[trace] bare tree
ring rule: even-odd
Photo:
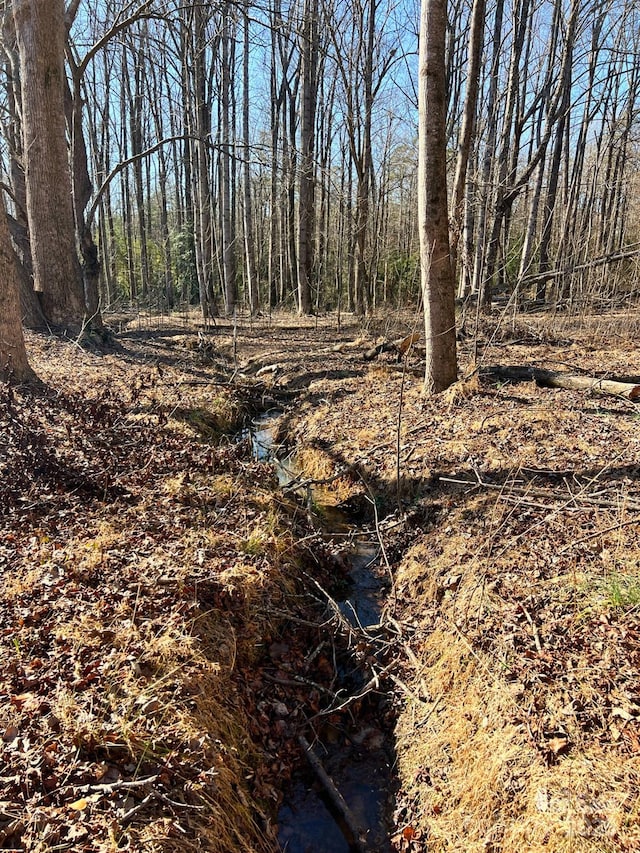
[[[235,164],[232,134],[232,70],[235,24],[232,14],[232,5],[227,1],[222,8],[221,19],[220,98],[219,104],[220,116],[220,140],[219,163],[220,202],[222,266],[225,313],[229,316],[234,313],[237,297],[236,277],[235,222],[233,203],[233,175]]]
[[[301,314],[310,314],[312,310],[312,298],[311,287],[313,275],[315,248],[315,124],[317,101],[318,26],[318,0],[304,0],[301,28],[300,111],[299,199],[298,206],[298,309]]]
[[[445,46],[447,18],[447,0],[422,0],[421,14],[419,68],[419,152],[418,175],[418,211],[426,344],[425,389],[428,393],[440,392],[450,386],[457,379],[454,289],[450,252],[447,200],[446,135],[446,107]]]
[[[242,129],[244,157],[243,164],[243,216],[246,274],[249,307],[252,315],[256,314],[259,308],[258,274],[256,263],[256,251],[254,233],[253,200],[252,200],[249,120],[250,108],[249,86],[250,80],[250,17],[249,19],[248,3],[244,14],[243,51],[243,89],[242,112]]]
[[[456,273],[458,246],[462,230],[462,223],[467,174],[472,142],[475,131],[481,58],[485,21],[486,0],[473,0],[470,28],[465,98],[452,193],[450,219],[451,264],[454,283],[457,277]]]

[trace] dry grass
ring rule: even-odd
[[[400,421],[400,467],[407,494],[419,495],[418,527],[413,530],[414,544],[396,564],[396,591],[408,649],[401,712],[397,728],[397,755],[402,784],[399,800],[408,829],[403,842],[411,847],[414,829],[428,851],[567,853],[629,853],[640,848],[640,704],[637,687],[640,664],[640,573],[638,527],[640,448],[635,407],[615,398],[537,388],[532,383],[488,385],[474,375],[462,346],[462,374],[471,376],[437,399],[422,398],[418,371],[406,373],[402,414],[398,419],[401,377],[396,365],[382,359],[359,378],[323,386],[323,402],[302,410],[296,433],[309,443],[322,439],[335,458],[364,466],[372,489],[393,496],[397,465],[397,426]],[[638,375],[640,364],[635,337],[638,314],[607,317],[525,317],[496,329],[483,325],[483,362],[571,368],[599,375]]]
[[[635,633],[638,611],[633,585],[619,586],[617,599],[594,566],[556,560],[556,574],[531,573],[526,566],[532,555],[520,536],[504,542],[505,525],[518,511],[478,500],[449,516],[447,538],[433,537],[416,545],[404,558],[397,579],[399,595],[412,603],[413,621],[420,623],[414,650],[419,666],[411,678],[425,701],[409,703],[397,726],[399,763],[404,786],[430,850],[501,851],[632,851],[640,844],[638,797],[640,790],[640,749],[636,700],[638,644]],[[637,562],[639,550],[633,529],[620,527],[599,538],[598,549],[608,563],[615,560],[607,547],[610,536],[629,571]],[[551,558],[568,543],[556,527]],[[491,528],[482,535],[478,521],[491,517]],[[465,525],[472,535],[459,535]]]
[[[283,430],[301,445],[299,460],[307,476],[326,480],[342,465],[360,473],[330,483],[327,500],[336,503],[365,490],[396,504],[395,476],[400,467],[405,504],[414,499],[410,550],[390,552],[405,652],[402,707],[396,731],[401,805],[428,850],[497,853],[628,853],[640,849],[640,550],[638,528],[640,449],[635,408],[624,400],[525,385],[487,385],[473,376],[439,399],[423,398],[420,363],[409,359],[406,374],[391,358],[364,365],[361,353],[377,331],[397,338],[409,321],[394,329],[390,318],[368,330],[280,318],[239,328],[217,328],[212,351],[185,327],[185,339],[157,337],[141,352],[125,337],[124,352],[98,356],[31,337],[39,373],[55,388],[67,387],[84,400],[86,388],[111,387],[128,409],[119,426],[129,442],[143,426],[149,441],[139,461],[115,477],[122,501],[88,518],[78,499],[55,524],[37,523],[20,540],[10,572],[4,563],[2,654],[10,661],[0,722],[8,754],[29,740],[21,766],[26,779],[34,758],[46,771],[64,764],[70,776],[55,777],[55,796],[19,813],[29,849],[51,849],[77,834],[76,847],[87,842],[82,827],[95,827],[90,849],[262,851],[273,845],[273,828],[259,810],[279,797],[272,778],[258,786],[260,758],[247,733],[256,724],[242,687],[278,623],[268,613],[284,608],[296,587],[295,547],[287,508],[257,465],[209,444],[246,412],[235,390],[216,376],[226,368],[242,383],[276,360],[258,395],[304,389],[294,411],[285,413]],[[481,328],[484,362],[569,367],[614,375],[640,375],[636,313],[611,318],[557,315],[551,322],[532,316]],[[147,790],[84,796],[82,788],[110,780],[115,767],[122,781],[158,774],[165,797],[123,824],[122,817],[142,800]],[[65,416],[46,427],[62,446],[66,442]],[[471,376],[470,347],[461,344],[462,374]],[[83,450],[80,443],[64,451],[70,465]],[[43,680],[52,659],[60,670]],[[194,457],[176,464],[186,447]]]
[[[290,510],[278,495],[272,472],[239,446],[218,439],[236,426],[244,414],[243,394],[200,373],[194,390],[191,379],[198,366],[155,339],[150,354],[144,345],[104,356],[81,351],[72,345],[30,336],[32,362],[54,392],[31,398],[16,390],[6,421],[19,417],[15,450],[27,453],[24,435],[42,452],[43,472],[35,463],[29,494],[10,493],[17,506],[0,527],[0,567],[3,572],[0,691],[7,699],[0,708],[4,768],[0,845],[42,853],[56,849],[108,851],[265,851],[274,849],[273,809],[279,797],[255,734],[255,705],[243,694],[245,675],[262,652],[262,643],[279,627],[271,608],[283,608],[298,586]],[[75,475],[70,489],[58,479],[70,465]],[[3,443],[1,465],[11,465],[12,458]],[[81,489],[95,489],[83,500]]]

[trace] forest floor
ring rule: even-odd
[[[363,361],[371,344],[420,331],[420,319],[398,314],[364,324],[280,316],[198,331],[193,318],[110,318],[117,334],[114,349],[98,352],[52,337],[28,334],[28,349],[42,387],[0,387],[0,754],[0,849],[39,851],[175,850],[264,851],[277,849],[277,812],[287,780],[301,759],[301,733],[311,740],[334,693],[340,626],[327,617],[318,594],[344,573],[349,554],[322,536],[312,508],[279,488],[271,465],[255,460],[241,429],[251,415],[278,406],[278,436],[293,446],[306,480],[323,481],[323,501],[334,501],[375,534],[390,586],[375,649],[359,650],[371,693],[384,696],[394,737],[395,809],[389,833],[393,850],[513,853],[523,851],[634,851],[640,849],[640,442],[637,404],[618,396],[498,382],[471,365],[525,365],[640,381],[639,313],[589,317],[533,315],[468,322],[458,344],[462,380],[443,396],[423,397],[420,352]],[[362,731],[374,731],[370,706],[358,699],[344,713],[361,714]],[[340,732],[340,712],[328,718]]]

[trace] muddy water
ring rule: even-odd
[[[339,728],[326,725],[323,731],[307,732],[309,739],[316,735],[312,748],[363,833],[360,840],[355,838],[316,775],[306,763],[298,769],[285,792],[285,797],[278,815],[278,839],[282,849],[288,853],[350,853],[355,850],[388,853],[392,849],[389,840],[390,815],[392,811],[393,747],[384,722],[387,702],[384,695],[368,697],[351,716],[341,720]],[[374,631],[379,622],[384,601],[385,574],[380,565],[377,545],[370,534],[361,530],[335,507],[318,505],[322,495],[312,495],[323,521],[323,532],[330,540],[333,535],[353,538],[354,548],[349,560],[348,583],[338,602],[343,616],[355,627]],[[295,456],[274,445],[272,422],[279,412],[271,412],[254,421],[249,431],[255,458],[275,464],[281,486],[286,487],[297,475]],[[341,685],[346,695],[355,693],[364,686],[363,674],[353,661],[346,656],[340,665]]]

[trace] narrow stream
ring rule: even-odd
[[[366,850],[372,853],[390,853],[389,820],[392,810],[393,748],[391,739],[387,733],[389,709],[385,695],[371,694],[348,715],[342,715],[338,724],[332,726],[328,720],[322,727],[322,736],[312,742],[313,750],[359,826],[364,830],[365,840],[358,841],[314,772],[305,761],[298,769],[285,790],[285,797],[278,814],[278,838],[282,851],[289,853],[348,853]],[[372,630],[379,623],[385,598],[386,575],[379,561],[378,546],[371,532],[358,526],[336,507],[318,505],[323,496],[319,493],[312,497],[323,519],[323,535],[331,541],[332,536],[348,537],[354,541],[353,553],[348,558],[348,581],[342,594],[336,596],[342,614],[353,627]],[[274,443],[273,422],[281,412],[272,411],[253,421],[249,431],[254,457],[275,464],[280,485],[284,488],[298,476],[294,453],[288,455]],[[366,679],[354,660],[346,655],[340,665],[340,687],[349,695],[363,688]],[[305,735],[311,740],[312,732]]]

